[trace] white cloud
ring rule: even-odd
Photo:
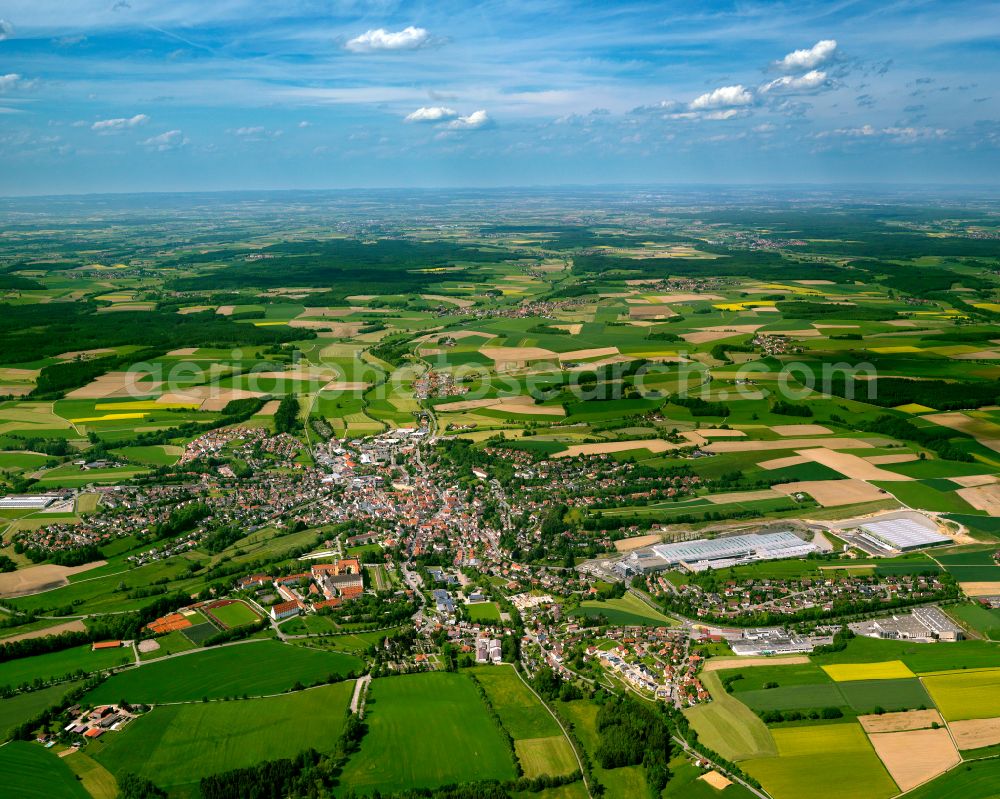
[[[784,76],[771,81],[761,86],[759,92],[764,93],[788,93],[813,91],[827,85],[827,74],[823,71],[813,70],[801,76]]]
[[[710,112],[703,115],[703,119],[716,121],[736,118],[747,114],[746,109],[732,109],[719,110]]]
[[[4,19],[0,19],[0,41],[2,41],[11,38],[14,34],[14,26],[8,21]]]
[[[406,122],[438,122],[446,120],[453,119],[458,116],[458,112],[453,109],[442,106],[432,106],[428,107],[421,107],[404,117]]]
[[[810,70],[828,61],[832,58],[837,47],[837,42],[831,39],[818,41],[812,48],[796,50],[787,54],[784,58],[775,63],[781,70],[793,72],[797,71]]]
[[[188,143],[188,139],[183,135],[182,131],[174,129],[149,138],[143,141],[142,145],[156,149],[158,151],[166,151],[178,148]]]
[[[110,132],[122,130],[139,126],[144,124],[149,121],[149,117],[144,114],[138,114],[130,118],[118,118],[98,121],[91,124],[91,129],[98,132]]]
[[[721,87],[697,97],[690,105],[690,109],[698,111],[728,108],[750,105],[753,101],[752,92],[741,85]]]
[[[448,128],[454,130],[469,130],[482,128],[489,125],[492,121],[485,110],[478,110],[467,116],[460,116],[449,123]]]
[[[297,127],[300,128],[306,128],[310,127],[312,123],[306,120],[303,120],[298,123]]]
[[[943,128],[894,127],[876,128],[869,124],[858,127],[850,128],[841,128],[829,131],[825,131],[815,134],[815,138],[828,138],[834,136],[863,139],[880,137],[894,140],[898,142],[912,142],[931,139],[942,139],[949,135],[948,129]]]
[[[425,28],[409,26],[400,31],[392,32],[381,28],[369,30],[347,42],[346,49],[356,53],[367,53],[385,51],[397,51],[417,49],[427,44],[429,40],[429,33]]]
[[[14,73],[8,73],[10,74],[0,75],[0,93],[4,93],[13,89],[16,88],[21,81],[21,75]]]
[[[249,126],[247,127],[241,127],[234,130],[235,135],[244,137],[259,136],[265,134],[265,128],[261,126]]]

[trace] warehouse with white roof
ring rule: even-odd
[[[703,539],[653,546],[652,551],[668,566],[681,565],[690,570],[696,572],[711,568],[717,569],[754,561],[804,557],[818,549],[814,544],[808,543],[791,532],[784,532],[742,535],[712,539]]]
[[[858,526],[860,538],[879,549],[886,551],[895,551],[904,552],[927,547],[943,545],[952,543],[951,539],[915,521],[905,518],[897,518],[863,523]]]

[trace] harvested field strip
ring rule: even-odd
[[[882,662],[864,663],[844,663],[821,666],[833,680],[839,682],[858,680],[886,680],[912,678],[916,675],[900,660]]]
[[[948,726],[960,750],[966,751],[991,746],[1000,745],[1000,717],[995,718],[977,719],[964,720],[951,722]]]
[[[683,445],[676,444],[660,439],[646,439],[642,440],[574,445],[561,452],[554,453],[553,457],[572,457],[582,455],[606,454],[639,449],[644,449],[656,453],[670,451],[678,448]]]
[[[850,479],[842,480],[827,480],[805,481],[777,484],[773,490],[778,493],[790,496],[799,493],[809,494],[822,507],[833,507],[880,500],[888,497],[881,489],[862,480]]]
[[[900,732],[871,734],[870,739],[874,749],[901,790],[907,791],[934,778],[959,763],[961,757],[947,730],[943,729],[925,729]]]
[[[931,724],[943,725],[943,720],[937,710],[915,710],[909,711],[859,716],[858,720],[867,733],[899,732],[931,728]]]
[[[838,452],[828,448],[819,448],[798,450],[798,454],[812,461],[826,466],[838,472],[848,478],[870,481],[874,480],[889,481],[910,481],[912,478],[882,469],[860,457],[849,453]]]
[[[762,441],[713,441],[704,448],[716,453],[749,452],[775,450],[800,450],[814,446],[818,443],[816,439],[808,439],[797,438]],[[830,450],[849,449],[868,449],[873,448],[873,444],[860,439],[846,438],[827,438],[822,440],[823,448]]]

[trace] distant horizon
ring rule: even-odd
[[[0,200],[47,199],[99,197],[278,194],[340,194],[386,192],[418,192],[437,193],[450,191],[468,193],[509,192],[553,192],[561,190],[593,191],[608,190],[668,190],[757,189],[792,192],[796,190],[829,191],[861,189],[877,194],[881,192],[890,193],[896,189],[952,192],[965,190],[971,193],[1000,193],[1000,181],[986,182],[941,182],[925,181],[903,182],[872,182],[852,181],[830,182],[708,182],[690,181],[686,182],[624,182],[528,184],[466,185],[393,185],[330,187],[261,187],[198,189],[165,189],[142,191],[127,190],[117,191],[89,191],[54,193],[24,193],[0,194]]]

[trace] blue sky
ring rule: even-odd
[[[854,2],[571,2],[564,0],[398,2],[315,0],[0,0],[0,194],[272,188],[429,187],[608,183],[995,182],[1000,170],[1000,3],[955,0]]]

